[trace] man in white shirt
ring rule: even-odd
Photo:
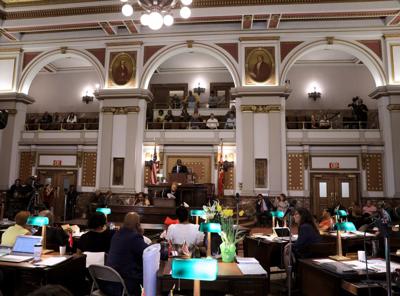
[[[171,241],[173,244],[177,244],[181,245],[185,243],[189,246],[198,245],[202,245],[204,238],[204,233],[199,231],[199,225],[196,225],[189,222],[189,214],[188,209],[182,206],[177,208],[176,212],[179,222],[179,224],[170,225],[167,232],[166,239]]]
[[[206,125],[209,129],[217,129],[219,124],[218,119],[214,117],[214,115],[212,112],[210,115],[210,118],[207,120]]]

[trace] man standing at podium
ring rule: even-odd
[[[182,163],[181,159],[177,159],[176,166],[175,165],[172,169],[172,173],[188,173],[188,170],[186,166],[182,165]]]

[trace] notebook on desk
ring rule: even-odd
[[[34,251],[34,246],[41,243],[42,237],[40,236],[30,236],[22,235],[17,237],[15,243],[10,254],[6,254],[0,257],[0,261],[7,262],[12,262],[16,263],[23,262],[33,259]]]

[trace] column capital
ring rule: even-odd
[[[231,88],[231,95],[234,97],[264,97],[268,96],[273,97],[284,97],[285,99],[290,95],[291,91],[292,90],[285,86],[245,86],[241,87]]]
[[[103,100],[124,99],[143,99],[149,102],[153,101],[153,95],[149,90],[145,89],[138,88],[130,89],[115,89],[110,88],[106,89],[102,89],[95,92],[94,94],[97,100]]]
[[[243,112],[260,113],[281,112],[281,107],[282,106],[274,104],[276,105],[242,105],[240,106],[240,110]]]
[[[380,99],[381,97],[394,96],[400,96],[400,85],[386,85],[384,86],[380,86],[374,89],[369,95],[370,98],[373,99]]]
[[[11,92],[7,93],[0,93],[0,103],[17,103],[19,102],[27,104],[31,104],[35,102],[35,100],[31,97],[23,93]]]

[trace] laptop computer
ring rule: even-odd
[[[4,255],[0,257],[0,261],[7,262],[12,262],[16,263],[28,261],[33,259],[34,253],[34,247],[36,244],[40,244],[42,240],[42,236],[30,236],[22,235],[17,237],[15,243],[10,254]]]
[[[274,227],[273,230],[274,233],[277,237],[282,238],[289,238],[290,236],[290,231],[288,227]]]

